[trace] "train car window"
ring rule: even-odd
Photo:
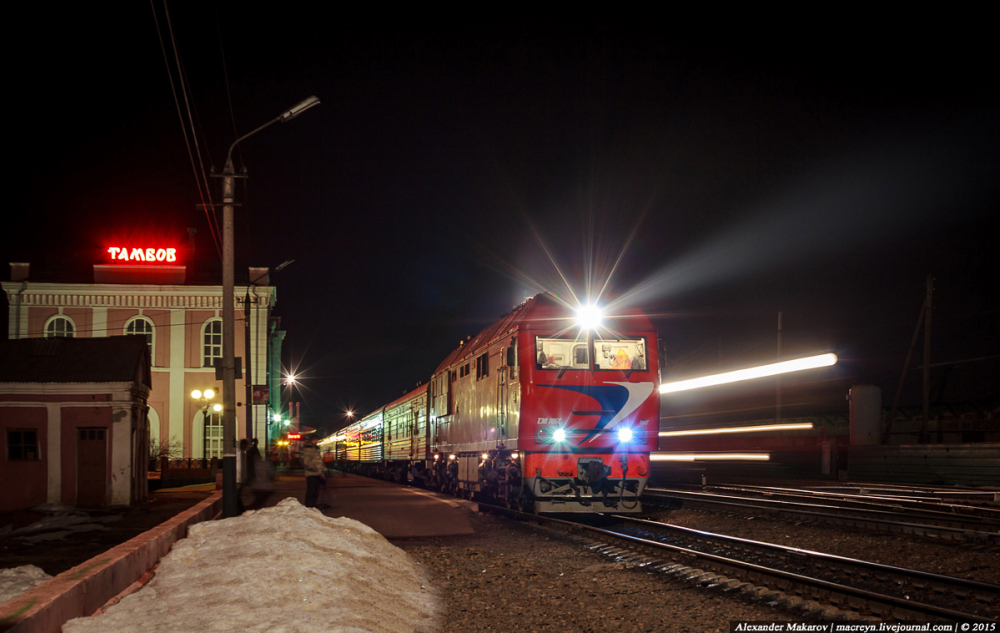
[[[536,365],[537,369],[589,369],[589,360],[587,356],[587,347],[586,343],[568,339],[563,339],[536,337],[536,348],[537,352]]]
[[[634,370],[643,371],[647,370],[646,347],[645,339],[621,339],[619,340],[594,340],[594,348],[597,370]]]
[[[476,362],[477,366],[477,380],[479,380],[488,377],[489,373],[489,355],[488,352],[478,357]]]

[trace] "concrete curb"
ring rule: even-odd
[[[7,603],[0,606],[0,631],[11,631],[17,633],[51,633],[59,631],[64,623],[73,618],[92,615],[107,602],[137,581],[170,551],[173,544],[186,536],[189,526],[202,521],[213,519],[221,508],[221,491],[217,491],[203,501],[162,524],[59,575]]]

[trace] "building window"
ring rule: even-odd
[[[204,449],[206,459],[217,458],[222,459],[223,455],[223,435],[222,418],[221,414],[209,414],[204,420],[205,424],[204,437],[205,444]]]
[[[153,323],[148,319],[144,317],[136,317],[127,323],[125,330],[125,335],[141,335],[145,336],[149,348],[151,363],[153,359]]]
[[[59,315],[49,320],[45,327],[45,338],[66,337],[75,337],[75,327],[72,321],[67,317]]]
[[[40,454],[38,448],[38,434],[36,429],[7,429],[7,459],[10,461],[32,461],[40,459]]]
[[[206,323],[203,336],[203,367],[214,367],[222,358],[222,320],[216,319]]]

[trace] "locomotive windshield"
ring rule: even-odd
[[[586,340],[536,337],[536,369],[588,369],[590,365]],[[594,356],[597,370],[646,370],[646,341],[641,339],[594,339]]]

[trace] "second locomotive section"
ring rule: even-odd
[[[639,499],[649,477],[649,453],[656,448],[659,415],[658,372],[655,329],[641,312],[632,310],[608,318],[595,332],[580,329],[573,311],[548,294],[532,298],[452,352],[438,367],[429,383],[357,421],[334,438],[337,459],[400,481],[410,480],[426,486],[469,496],[474,494],[539,512],[641,511]]]

